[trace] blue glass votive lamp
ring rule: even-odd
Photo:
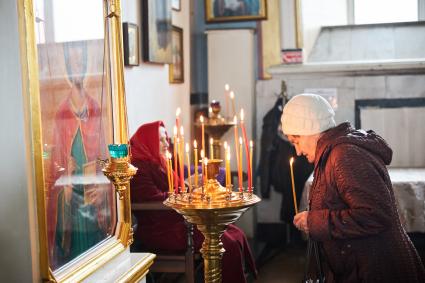
[[[109,144],[108,147],[110,155],[113,158],[124,158],[128,156],[128,144]]]

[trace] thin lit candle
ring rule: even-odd
[[[174,186],[174,174],[172,170],[170,170],[170,175],[171,183],[170,187],[171,185],[171,193]],[[171,153],[168,153],[168,159],[169,167],[172,168],[172,160],[171,162],[172,157]]]
[[[180,126],[180,121],[179,117],[181,112],[181,110],[182,109],[178,108],[176,110],[176,127],[179,128]]]
[[[243,136],[247,158],[248,182],[248,191],[251,192],[252,190],[252,180],[251,171],[250,156],[248,147],[248,143],[247,139],[246,130],[244,124],[244,113],[243,109],[241,109],[240,116],[240,120],[241,120],[240,124]]]
[[[174,170],[173,177],[175,173],[176,177],[177,175],[178,170],[177,168],[177,156],[178,148],[177,131],[177,126],[174,126],[173,133],[174,133],[173,137],[174,149],[173,147],[174,163]],[[174,185],[175,187],[175,193],[178,193],[178,187],[177,180]]]
[[[166,160],[167,176],[169,192],[172,193],[171,178],[170,174],[170,170],[169,157],[168,159],[169,155],[168,149],[166,152]]]
[[[206,183],[204,182],[205,180],[204,165],[204,161],[205,155],[204,150],[201,149],[201,168],[202,180],[202,184]]]
[[[188,167],[188,177],[189,189],[189,193],[191,193],[192,184],[191,183],[191,177],[190,162],[189,149],[190,151],[189,145],[190,144],[186,143],[186,155]]]
[[[226,188],[228,185],[228,178],[227,169],[228,171],[227,166],[227,159],[225,161],[225,174]],[[226,142],[225,140],[224,145],[225,158],[227,158],[228,146],[227,141]]]
[[[298,214],[298,210],[296,196],[295,185],[294,180],[293,165],[294,159],[292,156],[290,159],[290,171],[291,175],[292,189],[294,205],[295,210],[295,214]]]
[[[205,168],[204,170],[205,174],[205,184],[208,180],[208,174],[207,170],[208,162],[208,158],[204,158],[204,162]]]
[[[197,142],[195,139],[193,143],[194,149],[194,173],[195,175],[194,184],[195,182],[194,186],[197,187],[198,185],[198,157]]]
[[[210,138],[210,143],[209,141],[210,147],[210,158],[213,159],[214,159],[213,144],[214,140],[213,142],[213,138]]]
[[[230,166],[230,151],[227,147],[226,160],[226,188],[228,188],[228,190],[231,190],[231,183]]]
[[[182,164],[181,163],[180,150],[180,139],[178,136],[176,139],[175,153],[176,151],[175,156],[176,158],[174,164],[175,162],[175,168],[176,176],[178,176],[180,180],[180,175],[179,173],[180,171],[178,165]],[[176,189],[176,193],[178,193],[181,191],[181,187],[179,192],[179,185],[177,179],[175,183]],[[177,163],[177,159],[178,157],[178,161]]]
[[[233,113],[231,114],[236,115],[235,106],[235,102],[234,100],[235,96],[233,91],[230,92],[230,97],[232,105],[232,111]]]
[[[205,131],[204,126],[204,118],[201,114],[200,118],[201,126],[201,146],[203,147],[200,149],[204,151],[205,154],[205,139],[204,134],[205,136],[204,129]]]
[[[240,188],[242,187],[241,182],[242,184],[242,171],[240,170],[239,163],[240,155],[239,157],[238,145],[237,145],[239,138],[238,136],[237,117],[235,114],[233,119],[234,125],[234,138],[235,150],[236,160],[238,175],[238,180]]]
[[[209,117],[212,117],[212,107],[209,107]]]
[[[253,162],[252,164],[253,156],[253,149],[254,145],[252,140],[251,139],[249,144],[250,148],[250,163],[251,175],[250,173],[251,179],[251,185],[252,183],[253,170],[252,166]],[[252,191],[252,188],[251,189]]]
[[[240,137],[239,140],[240,147],[239,148],[239,159],[238,172],[240,172],[239,176],[239,187],[241,193],[243,191],[242,168],[242,161],[243,155],[242,157],[243,148],[242,150],[243,142],[242,137]]]
[[[185,191],[184,180],[185,179],[184,176],[184,130],[182,125],[180,128],[180,139],[181,137],[180,144],[180,149],[179,153],[180,157],[179,159],[180,165],[180,180],[181,192],[183,192]]]

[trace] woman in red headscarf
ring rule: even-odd
[[[155,201],[164,201],[168,196],[168,186],[165,153],[169,146],[168,138],[163,122],[157,121],[141,126],[130,140],[132,158],[132,164],[138,168],[138,172],[131,182],[131,197],[132,203]],[[140,243],[143,247],[155,250],[175,252],[187,250],[187,230],[183,217],[174,211],[165,210],[163,211],[136,211],[135,215],[138,221],[138,228],[135,235],[135,242]],[[252,272],[256,276],[256,267],[246,238],[242,230],[230,224],[221,238],[225,251],[222,262],[222,274],[223,282],[231,283],[246,282],[244,274],[244,265],[245,261]],[[198,252],[204,239],[203,235],[195,227],[193,236],[195,248]]]

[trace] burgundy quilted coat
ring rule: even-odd
[[[415,249],[402,226],[399,219],[391,182],[386,167],[392,160],[392,151],[384,140],[372,131],[365,132],[353,129],[348,122],[324,132],[318,141],[316,151],[314,177],[309,200],[311,210],[308,217],[308,225],[311,239],[319,241],[325,264],[327,282],[425,282],[425,272],[424,267]]]

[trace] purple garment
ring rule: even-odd
[[[225,169],[222,167],[219,168],[219,173],[217,177],[218,182],[223,186],[225,186]],[[184,167],[184,175],[185,179],[188,177],[187,168],[186,164]],[[190,170],[191,172],[192,177],[195,171],[194,166],[191,166]],[[200,174],[202,173],[202,169],[201,166],[198,166],[198,174]]]

